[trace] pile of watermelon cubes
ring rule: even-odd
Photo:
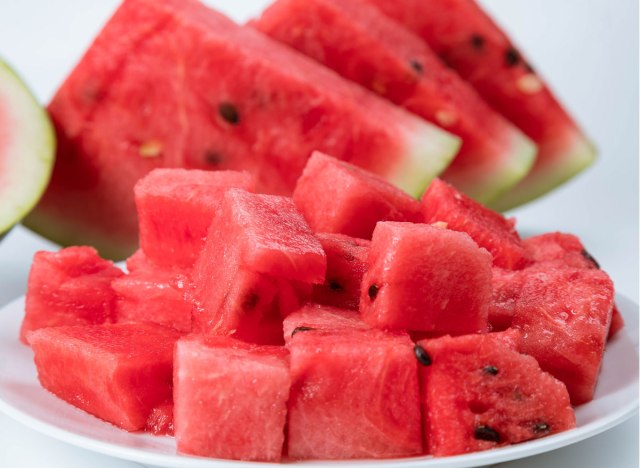
[[[477,203],[436,178],[419,202],[373,174],[316,151],[310,159],[292,197],[256,194],[254,177],[243,172],[156,169],[134,187],[140,226],[140,250],[127,260],[127,274],[86,246],[36,253],[30,274],[21,339],[32,347],[41,386],[67,402],[125,430],[175,435],[178,452],[195,456],[262,461],[405,457],[423,455],[446,456],[494,448],[554,434],[575,427],[574,407],[592,400],[607,339],[623,326],[615,306],[613,282],[572,234],[551,233],[521,240],[511,221]]]

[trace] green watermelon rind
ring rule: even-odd
[[[0,99],[5,104],[6,114],[16,125],[17,135],[12,138],[10,146],[4,149],[0,148],[4,155],[0,155],[2,171],[0,178],[0,238],[25,217],[35,206],[47,187],[53,167],[56,142],[55,133],[49,116],[17,74],[8,64],[0,60]]]

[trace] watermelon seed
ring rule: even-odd
[[[331,280],[329,283],[329,288],[334,291],[341,291],[344,289],[342,285],[338,282],[334,280]]]
[[[494,375],[494,376],[498,374],[498,368],[492,365],[490,365],[483,368],[483,371],[485,374]]]
[[[599,264],[591,254],[585,249],[583,249],[581,253],[584,258],[593,263],[593,264],[596,268],[600,269],[600,265]]]
[[[550,432],[550,427],[547,423],[543,422],[540,422],[535,424],[533,429],[536,434],[545,434],[549,432]]]
[[[221,164],[223,160],[223,159],[222,155],[218,152],[211,150],[209,150],[205,152],[204,159],[206,163],[213,166],[217,166]]]
[[[422,365],[427,366],[431,365],[432,361],[430,357],[427,353],[422,346],[416,344],[414,347],[414,353],[417,359]]]
[[[481,36],[477,34],[473,34],[471,37],[471,44],[475,50],[482,50],[484,47],[485,43],[485,39]]]
[[[422,64],[415,59],[410,61],[410,65],[416,72],[417,73],[421,75],[424,73],[424,68]]]
[[[310,331],[314,330],[312,327],[302,326],[298,327],[297,327],[292,331],[291,336],[292,337],[299,332]]]
[[[520,60],[520,55],[517,50],[513,48],[509,48],[505,53],[505,59],[507,66],[512,67],[518,64]]]
[[[224,120],[232,125],[238,125],[240,121],[240,117],[237,108],[233,105],[229,103],[220,103],[218,110],[220,115]]]
[[[475,428],[474,435],[475,439],[488,441],[495,442],[500,442],[500,437],[497,431],[488,426],[479,426]]]
[[[246,295],[242,304],[243,310],[248,311],[254,310],[258,304],[260,299],[258,294],[257,294],[253,292]]]
[[[525,63],[524,66],[526,71],[530,73],[535,73],[535,70],[531,64],[527,63]]]
[[[368,295],[371,300],[374,300],[378,294],[379,288],[377,285],[374,284],[370,286],[368,290]]]

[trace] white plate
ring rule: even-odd
[[[38,383],[30,349],[19,342],[18,335],[24,304],[23,299],[19,299],[0,310],[0,410],[26,426],[67,443],[108,455],[151,465],[178,468],[217,468],[259,465],[255,463],[208,459],[176,455],[174,438],[158,437],[145,434],[133,434],[120,430],[69,405],[42,389]],[[374,461],[299,462],[295,465],[324,466],[429,467],[459,467],[480,466],[522,458],[563,447],[595,435],[623,422],[638,410],[638,306],[626,298],[618,296],[617,302],[626,322],[626,328],[608,345],[595,400],[576,409],[577,428],[560,434],[513,446],[465,455],[445,458],[421,457]]]

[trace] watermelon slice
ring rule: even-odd
[[[368,262],[368,269],[363,278],[360,305],[360,312],[364,321],[375,327],[427,332],[438,334],[458,334],[486,332],[488,327],[487,315],[491,297],[491,257],[487,251],[478,247],[467,234],[422,224],[382,222],[377,225],[373,237]]]
[[[419,359],[426,447],[433,456],[448,456],[483,450],[539,438],[575,427],[575,417],[565,386],[550,375],[542,371],[534,358],[518,353],[518,333],[509,332],[442,338],[420,341],[414,350]]]
[[[246,344],[228,337],[204,336],[193,335],[182,339],[176,344],[174,381],[175,389],[175,433],[178,451],[187,454],[229,459],[276,462],[280,460],[284,441],[284,433],[290,384],[290,376],[286,349],[279,347],[262,347]]]
[[[295,334],[288,344],[291,355],[291,372],[292,384],[289,405],[288,432],[288,455],[294,459],[319,459],[381,458],[417,455],[422,451],[419,394],[416,364],[412,351],[413,344],[406,334],[391,334],[376,330],[314,330]]]
[[[373,328],[366,324],[355,311],[312,303],[308,303],[297,311],[287,316],[283,321],[283,330],[285,343],[289,343],[294,336],[298,333],[315,330],[335,330],[356,329],[365,330]]]
[[[397,221],[418,222],[422,221],[421,207],[418,201],[401,190],[375,175],[316,151],[311,157],[297,183],[293,196],[294,201],[314,232],[339,233],[358,238],[370,239],[377,221]]]
[[[469,198],[441,180],[437,179],[432,182],[422,198],[423,215],[426,223],[444,223],[448,229],[465,232],[481,247],[485,248],[492,254],[494,265],[508,269],[519,269],[531,263],[515,227],[515,221],[506,219],[502,215],[487,208]]]
[[[474,87],[479,94],[495,109],[517,126],[538,145],[539,151],[536,161],[530,173],[518,185],[490,204],[495,209],[504,210],[517,206],[544,194],[566,181],[590,165],[595,160],[595,149],[551,92],[543,80],[505,34],[480,7],[475,0],[366,0],[422,38],[450,66]]]
[[[531,140],[483,101],[472,87],[444,65],[437,56],[421,39],[388,18],[372,6],[358,0],[277,0],[252,25],[269,36],[294,48],[342,75],[431,122],[461,137],[463,144],[460,152],[442,177],[470,196],[482,202],[488,202],[513,186],[527,174],[534,161],[537,150]]]
[[[29,333],[28,339],[34,351],[39,380],[43,387],[69,403],[81,409],[128,431],[144,430],[153,409],[172,400],[172,386],[173,348],[180,335],[177,331],[151,324],[112,324],[95,326],[65,326],[42,329]]]
[[[447,166],[459,148],[459,139],[390,104],[250,28],[242,28],[220,14],[193,0],[126,0],[57,93],[49,107],[61,142],[52,182],[43,200],[28,221],[28,226],[62,244],[91,242],[105,255],[123,258],[135,249],[137,227],[132,189],[137,180],[156,167],[180,167],[206,169],[245,169],[256,175],[258,191],[289,195],[311,152],[318,149],[378,173],[417,197],[432,178]]]
[[[0,60],[0,239],[35,206],[45,189],[49,180],[54,161],[55,142],[54,131],[48,116],[19,77],[7,64]]]
[[[47,327],[66,325],[84,325],[99,324],[114,321],[116,295],[111,285],[112,281],[122,276],[123,272],[111,262],[100,258],[95,249],[88,247],[70,247],[56,252],[39,251],[34,256],[28,280],[25,309],[25,314],[20,333],[21,340],[26,343],[27,334],[31,331]]]

